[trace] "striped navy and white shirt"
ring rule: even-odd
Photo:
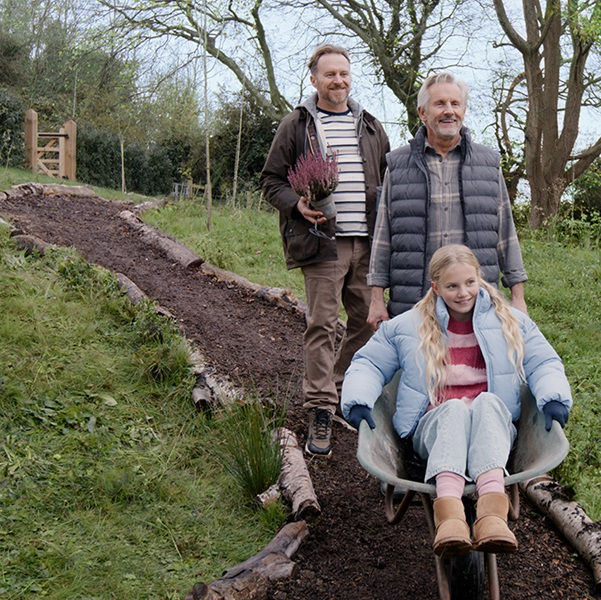
[[[368,231],[365,206],[365,180],[362,157],[360,156],[355,120],[350,110],[343,113],[334,113],[318,109],[318,116],[326,138],[328,149],[337,156],[338,165],[339,183],[333,194],[336,207],[336,236],[368,236]]]

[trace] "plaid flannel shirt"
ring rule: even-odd
[[[463,215],[459,190],[459,174],[461,157],[459,144],[442,158],[426,140],[425,155],[426,164],[430,174],[431,188],[426,264],[428,264],[434,251],[445,244],[464,243]],[[527,281],[527,276],[523,263],[507,190],[500,166],[499,168],[498,220],[499,218],[497,251],[503,286],[511,287],[517,283]],[[388,288],[390,284],[391,235],[389,217],[389,210],[391,195],[389,175],[387,170],[384,178],[381,198],[379,202],[367,282],[369,286]]]

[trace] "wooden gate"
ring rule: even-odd
[[[34,172],[42,172],[48,176],[64,178],[75,180],[76,176],[76,123],[72,120],[66,121],[58,133],[38,132],[38,119],[36,110],[30,109],[26,112],[25,122],[26,168],[30,168]]]

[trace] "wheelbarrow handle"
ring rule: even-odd
[[[385,513],[388,523],[395,524],[401,520],[411,503],[416,492],[412,490],[407,490],[403,495],[403,497],[399,505],[395,509],[394,502],[394,494],[395,486],[387,483],[385,494]]]

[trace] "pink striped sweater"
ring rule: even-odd
[[[439,394],[438,403],[454,398],[463,399],[468,405],[480,393],[487,390],[487,384],[486,367],[484,359],[473,330],[472,321],[462,322],[450,317],[448,328],[448,343],[450,362],[446,367],[447,373],[446,386]]]

